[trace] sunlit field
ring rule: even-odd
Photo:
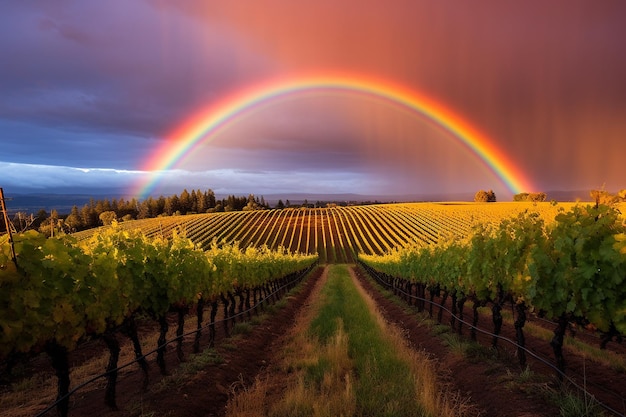
[[[373,254],[382,254],[392,249],[410,244],[431,244],[447,238],[466,236],[477,223],[495,223],[524,211],[538,212],[548,222],[561,210],[568,210],[574,203],[529,203],[523,202],[483,203],[446,202],[442,203],[410,203],[322,208],[297,208],[244,212],[213,213],[166,217],[125,222],[120,224],[122,228],[139,228],[150,236],[169,236],[173,230],[179,230],[201,247],[207,249],[213,241],[238,242],[241,247],[266,245],[271,249],[284,248],[292,252],[319,253],[320,261],[332,263],[354,262],[356,253]],[[75,234],[78,239],[84,239],[92,235],[93,229]]]

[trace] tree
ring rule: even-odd
[[[197,213],[202,213],[206,212],[207,207],[206,206],[206,199],[204,195],[199,188],[197,191],[192,191],[192,194],[191,194],[193,202],[192,203],[192,210]]]
[[[242,210],[245,211],[250,211],[257,210],[259,209],[259,205],[258,201],[253,194],[249,194],[246,206],[244,206]]]
[[[69,230],[73,232],[81,229],[83,225],[82,219],[77,207],[75,204],[72,208],[71,212],[68,216],[65,221],[66,225],[71,229]]]
[[[154,201],[152,197],[149,197],[141,203],[138,211],[137,218],[140,219],[148,218],[152,217],[152,213],[150,212],[151,204]]]
[[[190,195],[190,208],[189,212],[192,213],[198,213],[198,201],[195,190],[192,189],[192,191]]]
[[[547,197],[546,193],[542,192],[533,193],[529,193],[523,192],[525,193],[521,193],[514,195],[513,201],[522,201],[541,202],[546,201]]]
[[[153,214],[151,217],[157,217],[162,214],[166,212],[166,209],[165,209],[167,202],[168,199],[161,195],[157,200],[152,200],[152,205],[150,209]]]
[[[57,211],[53,209],[50,214],[50,217],[43,221],[39,227],[39,231],[45,235],[49,237],[54,236],[59,233],[59,216]]]
[[[279,199],[277,204],[276,207],[278,209],[284,209],[285,207],[284,203],[283,203],[282,199]]]
[[[180,208],[179,199],[177,195],[173,195],[165,200],[164,213],[165,214],[169,216],[173,215],[178,211],[180,211]]]
[[[31,226],[34,230],[35,229],[42,225],[48,216],[48,214],[44,209],[40,209],[37,213],[35,217],[35,219]]]
[[[187,190],[188,189],[184,189],[179,198],[178,209],[181,213],[186,214],[192,211],[192,203],[191,196]]]
[[[214,192],[212,189],[208,189],[206,193],[205,192],[206,198],[206,207],[207,209],[216,207],[216,197]]]
[[[475,194],[474,201],[477,202],[496,202],[496,198],[495,194],[492,189],[488,191],[480,190]]]
[[[540,192],[536,193],[531,193],[529,196],[530,200],[534,202],[542,202],[546,201],[547,197],[547,194],[543,192]]]
[[[113,223],[113,221],[117,219],[116,214],[114,211],[104,211],[106,212],[102,212],[99,216],[99,218],[103,225],[109,225]]]
[[[605,205],[609,206],[613,205],[619,201],[619,195],[614,195],[603,189],[599,190],[591,190],[590,195],[597,207],[600,205]]]
[[[98,222],[98,217],[95,208],[96,204],[94,200],[91,198],[89,204],[85,204],[81,210],[82,222],[85,228],[92,228],[97,226]]]
[[[16,230],[21,233],[29,229],[35,223],[35,218],[33,214],[28,215],[27,213],[21,211],[16,213],[12,221],[13,224]],[[2,228],[1,231],[6,231],[6,228]],[[4,225],[0,226],[1,227]]]

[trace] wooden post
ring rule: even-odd
[[[9,220],[4,197],[3,189],[0,186],[0,203],[8,236],[8,241],[10,245],[11,251],[12,261],[17,265],[16,257],[13,239],[12,237],[11,224]]]

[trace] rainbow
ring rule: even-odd
[[[149,178],[138,186],[136,194],[140,196],[148,196],[156,186],[164,173],[192,153],[202,143],[212,140],[222,131],[248,114],[276,101],[303,94],[356,93],[380,100],[385,100],[423,116],[449,132],[464,146],[476,154],[513,194],[534,189],[531,183],[517,166],[495,145],[494,141],[464,120],[452,110],[424,94],[381,80],[352,75],[342,76],[315,76],[276,80],[247,88],[223,98],[209,107],[198,112],[175,131],[167,142],[151,155],[142,170],[150,172]]]

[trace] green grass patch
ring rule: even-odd
[[[454,333],[450,326],[446,324],[439,324],[434,320],[428,318],[427,313],[422,313],[423,323],[430,327],[432,333],[440,339],[448,348],[451,353],[457,354],[472,362],[481,362],[491,365],[485,372],[496,377],[511,390],[518,390],[532,395],[536,395],[559,408],[560,417],[606,417],[606,413],[600,405],[591,397],[564,388],[556,389],[550,386],[548,377],[535,373],[528,367],[518,372],[512,372],[509,367],[518,363],[514,352],[500,347],[497,351],[468,340]],[[564,342],[566,349],[610,366],[618,372],[624,372],[626,368],[626,359],[609,351],[596,347],[570,336],[566,336]],[[524,327],[524,333],[548,342],[553,338],[553,332],[539,325],[527,321]],[[415,307],[406,305],[406,302],[368,276],[368,278],[387,299],[395,300],[406,311],[416,313]],[[510,311],[504,309],[502,313],[505,323],[513,325],[513,316]],[[478,312],[483,315],[491,316],[491,309],[487,307],[480,307]],[[437,312],[438,307],[433,308]]]
[[[261,313],[261,314],[254,316],[250,319],[250,324],[254,326],[260,325],[261,323],[269,317],[266,313]]]
[[[604,350],[597,346],[591,345],[584,341],[566,334],[564,341],[564,346],[569,351],[597,362],[610,367],[614,370],[621,373],[626,372],[626,360],[623,356],[605,349]],[[553,331],[545,328],[539,324],[535,324],[531,321],[527,321],[523,329],[525,334],[536,337],[548,343],[551,341],[554,335]],[[512,324],[514,319],[510,311],[503,310],[502,314],[506,324]]]
[[[239,334],[244,335],[248,335],[252,332],[253,328],[253,326],[251,322],[241,322],[235,324],[232,329],[231,332],[232,335],[237,335]]]
[[[171,374],[163,378],[150,389],[154,393],[162,392],[174,386],[180,386],[189,380],[189,378],[210,365],[215,365],[223,363],[224,359],[212,348],[208,348],[197,354],[188,355],[186,362],[184,362],[178,367],[173,370]]]
[[[319,313],[310,326],[310,335],[318,337],[322,344],[328,344],[341,327],[348,337],[348,353],[354,364],[356,379],[354,383],[356,398],[357,415],[388,416],[422,416],[426,414],[415,400],[415,391],[414,378],[405,362],[398,358],[392,345],[387,340],[365,302],[358,292],[350,276],[346,265],[337,265],[330,268],[328,281],[322,292],[323,302]],[[317,386],[323,383],[324,370],[329,367],[321,361],[312,367],[307,374]]]
[[[560,417],[578,417],[582,416],[587,417],[606,417],[606,414],[603,409],[592,397],[565,390],[555,390],[547,387],[545,396],[560,409]]]

